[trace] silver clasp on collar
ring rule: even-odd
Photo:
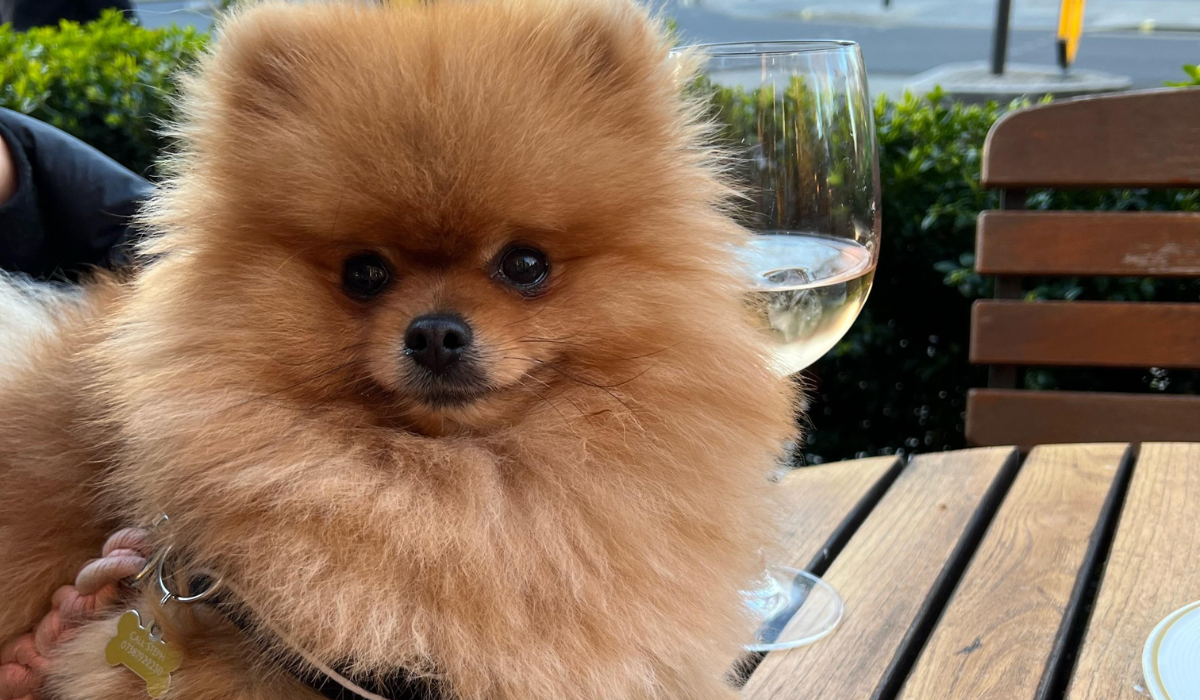
[[[190,595],[180,595],[171,590],[167,585],[164,574],[164,565],[172,549],[172,545],[167,545],[161,552],[161,556],[157,557],[156,572],[157,584],[162,595],[160,606],[172,601],[184,604],[199,603],[212,597],[219,589],[223,581],[223,577],[215,577],[209,585],[201,592]]]

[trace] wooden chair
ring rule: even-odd
[[[1081,442],[1200,441],[1200,397],[1112,393],[1018,390],[1020,367],[1036,366],[1200,369],[1200,303],[1023,302],[1023,276],[1103,276],[1200,277],[1200,213],[1157,212],[1025,211],[1026,189],[1044,187],[1087,189],[1200,187],[1200,89],[1163,89],[1060,101],[1011,113],[993,125],[984,147],[982,177],[984,186],[1000,189],[1000,210],[982,212],[977,226],[976,271],[997,277],[995,299],[976,301],[972,311],[970,362],[990,365],[988,388],[969,392],[966,431],[972,445],[1020,445],[1024,450],[1035,444]]]

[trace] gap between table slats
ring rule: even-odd
[[[892,700],[896,698],[960,580],[1013,483],[1021,466],[1020,454],[1014,450],[1008,458],[974,512],[958,544],[948,560],[908,633],[902,641],[897,653],[872,697],[875,700]]]
[[[860,499],[836,528],[820,551],[816,553],[804,569],[819,577],[824,575],[828,568],[862,524],[875,506],[898,477],[905,464],[904,460],[896,458],[893,464]]]
[[[1142,649],[1154,625],[1174,610],[1200,598],[1200,577],[1196,576],[1196,556],[1200,549],[1200,521],[1194,515],[1200,506],[1200,445],[1189,443],[1146,443],[1140,447],[1099,589],[1067,691],[1069,700],[1143,700],[1148,696],[1142,676]]]
[[[1101,578],[1111,550],[1116,530],[1140,450],[1139,444],[1127,447],[1089,543],[1089,547],[1067,607],[1051,653],[1035,696],[1035,700],[1060,700],[1065,695],[1099,590]]]

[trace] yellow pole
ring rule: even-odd
[[[1083,29],[1083,24],[1085,5],[1086,0],[1061,0],[1060,16],[1057,36],[1058,54],[1059,64],[1064,71],[1068,69],[1075,59]]]

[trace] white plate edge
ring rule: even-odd
[[[1155,643],[1162,637],[1165,630],[1178,619],[1200,608],[1200,601],[1196,601],[1178,609],[1167,616],[1157,624],[1148,637],[1143,649],[1142,662],[1143,677],[1147,685],[1147,689],[1154,700],[1171,700],[1162,685],[1161,679],[1152,672],[1154,668],[1152,653]]]

